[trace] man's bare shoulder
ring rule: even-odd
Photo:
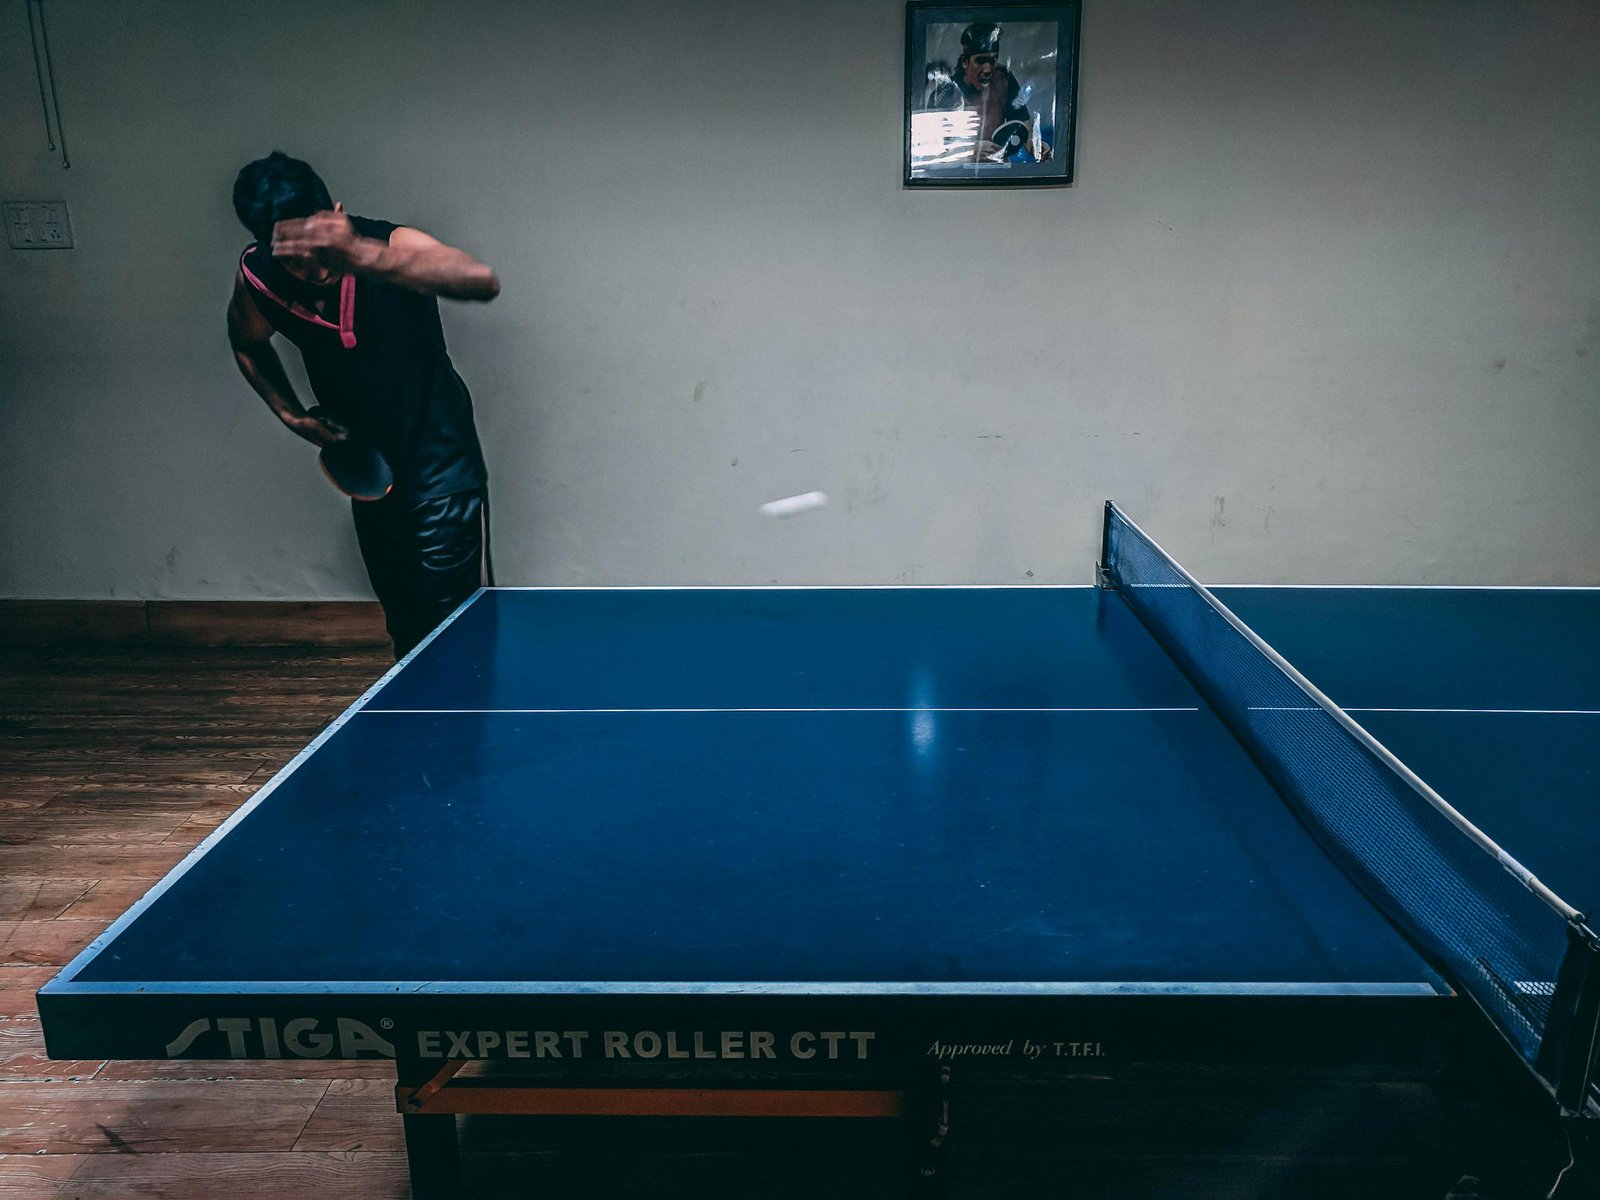
[[[245,279],[242,268],[236,271],[232,293],[228,307],[227,315],[230,338],[234,343],[265,343],[270,341],[274,331],[271,324],[257,307],[250,286]]]

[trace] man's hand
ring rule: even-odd
[[[353,271],[361,240],[339,202],[332,211],[316,213],[306,218],[281,221],[275,224],[271,250],[273,257],[308,268],[320,267],[341,274]]]
[[[349,432],[345,427],[327,417],[307,413],[296,416],[283,416],[279,418],[297,435],[320,448],[338,444],[348,440]]]

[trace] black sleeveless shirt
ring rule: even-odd
[[[276,330],[300,349],[315,400],[356,435],[375,443],[395,469],[394,497],[408,505],[482,487],[488,478],[474,423],[470,394],[448,356],[436,299],[393,284],[349,275],[332,287],[315,288],[289,274],[257,243],[243,252],[240,268],[256,306]],[[395,223],[351,216],[356,234],[387,243]],[[314,309],[315,298],[338,297],[332,319],[325,319]]]

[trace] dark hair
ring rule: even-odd
[[[962,59],[978,53],[998,53],[1001,34],[1001,26],[993,22],[973,23],[965,28],[961,36],[961,43],[963,50]]]
[[[275,150],[270,156],[247,164],[236,177],[233,192],[233,204],[238,218],[260,243],[269,246],[275,224],[279,221],[309,217],[315,213],[332,209],[333,204],[326,186],[309,164]]]

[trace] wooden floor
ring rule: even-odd
[[[390,665],[383,649],[5,648],[0,656],[0,1197],[165,1197],[174,1200],[303,1196],[391,1200],[408,1195],[400,1120],[395,1116],[389,1064],[237,1063],[54,1062],[46,1060],[32,993],[308,742]]]

